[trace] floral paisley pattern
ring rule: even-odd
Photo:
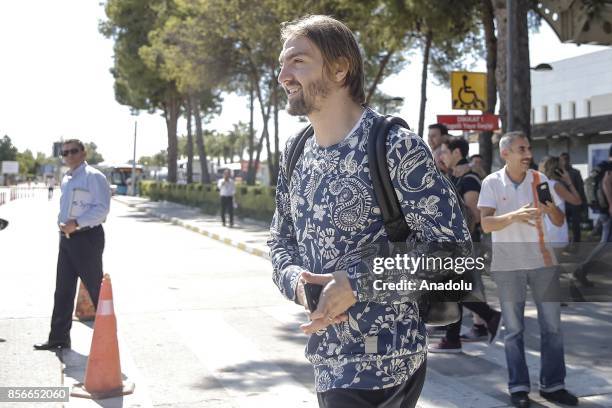
[[[317,145],[314,136],[307,141],[289,183],[285,171],[285,153],[281,158],[276,200],[276,211],[271,225],[268,243],[273,267],[273,281],[288,299],[296,301],[295,291],[300,273],[306,270],[320,274],[346,270],[358,302],[348,310],[349,321],[333,325],[310,336],[305,354],[314,367],[316,392],[323,392],[333,388],[381,389],[402,384],[418,369],[426,357],[426,332],[416,304],[403,292],[373,291],[367,282],[351,272],[351,265],[374,254],[376,245],[388,242],[373,191],[368,167],[367,142],[370,127],[378,114],[367,107],[357,128],[340,143],[324,148]],[[470,237],[457,200],[447,182],[436,169],[430,151],[420,137],[405,129],[393,127],[387,138],[387,158],[393,183],[408,224],[422,241],[450,242],[469,241]]]

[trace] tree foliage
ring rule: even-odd
[[[106,4],[105,9],[108,20],[100,24],[100,29],[103,34],[115,40],[114,49],[114,66],[111,72],[115,79],[115,96],[118,102],[137,110],[145,109],[152,113],[161,109],[166,121],[168,140],[168,181],[176,181],[177,173],[177,151],[176,130],[180,107],[180,95],[175,81],[168,79],[159,61],[149,58],[147,52],[150,46],[150,34],[163,25],[175,12],[174,2],[162,0],[109,0]]]
[[[86,161],[91,165],[97,164],[103,162],[104,160],[103,156],[99,153],[97,149],[98,149],[97,145],[93,142],[89,142],[91,143],[85,143],[86,157]]]
[[[161,150],[161,151],[152,156],[143,156],[138,159],[138,164],[146,166],[150,166],[161,167],[166,166],[167,160],[167,150]]]
[[[15,161],[17,156],[18,150],[13,144],[9,136],[5,135],[0,141],[0,161]]]
[[[115,78],[115,93],[118,101],[135,109],[163,112],[168,130],[168,154],[169,180],[176,176],[176,159],[180,154],[200,156],[202,181],[208,182],[207,157],[233,160],[246,152],[249,165],[247,183],[255,183],[255,171],[265,147],[272,184],[278,175],[279,145],[279,113],[284,107],[287,98],[277,83],[279,71],[278,56],[282,48],[279,32],[281,24],[309,14],[331,15],[343,21],[353,30],[363,50],[367,103],[388,114],[395,112],[401,107],[402,101],[381,92],[378,87],[386,78],[401,71],[411,56],[423,54],[422,74],[420,132],[422,133],[427,92],[426,87],[428,72],[439,82],[447,82],[451,70],[467,68],[473,58],[482,56],[484,48],[482,14],[482,0],[462,0],[460,13],[456,2],[451,0],[365,0],[357,2],[349,0],[260,0],[255,2],[244,0],[108,0],[105,7],[108,20],[101,24],[101,32],[115,40],[115,63],[111,71]],[[203,127],[212,116],[219,113],[222,93],[235,93],[249,97],[250,118],[230,132],[221,135]],[[182,150],[183,143],[176,138],[176,122],[181,114],[194,120],[196,149],[191,153]],[[261,116],[262,128],[255,132],[253,115]]]

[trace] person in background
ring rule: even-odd
[[[481,235],[480,222],[480,212],[477,207],[481,184],[480,177],[467,166],[468,162],[467,157],[469,149],[469,143],[461,137],[451,137],[442,142],[440,158],[449,170],[449,178],[455,185],[457,191],[463,200],[465,209],[468,214],[465,215],[473,242],[480,242]],[[460,337],[460,332],[462,324],[462,319],[446,327],[446,332],[443,338],[436,344],[430,344],[428,351],[434,353],[457,353],[462,351],[462,340],[469,341],[478,341],[488,338],[491,342],[495,337],[500,323],[501,313],[491,308],[485,301],[466,301],[459,304],[462,313],[462,305],[479,316],[484,324],[478,325],[474,324],[471,331]],[[482,282],[480,281],[481,288],[483,288]]]
[[[590,287],[594,285],[587,277],[587,266],[593,261],[601,257],[609,247],[609,244],[612,243],[612,144],[609,149],[609,155],[608,160],[600,163],[597,166],[603,173],[600,183],[600,187],[607,203],[607,207],[598,209],[598,218],[597,222],[601,224],[601,238],[600,242],[574,272],[574,279],[581,283],[584,287]]]
[[[566,213],[566,203],[579,207],[583,203],[580,195],[572,181],[568,172],[564,170],[560,167],[560,161],[558,157],[551,156],[547,156],[539,163],[539,171],[546,175],[550,186],[561,199],[559,206],[562,212]],[[554,225],[547,216],[545,217],[545,224],[551,245],[555,248],[561,249],[566,247],[569,242],[569,233],[567,220],[560,226]]]
[[[234,208],[234,204],[233,201],[235,193],[235,182],[231,177],[231,173],[230,169],[225,169],[222,179],[218,180],[218,186],[220,194],[221,204],[221,214],[222,222],[223,226],[226,226],[226,212],[229,212],[230,224],[230,229],[234,224],[234,216],[233,212]]]
[[[525,353],[524,340],[525,323],[524,318],[528,284],[535,303],[540,330],[540,395],[548,401],[570,405],[578,405],[578,399],[565,388],[566,371],[561,319],[559,268],[555,253],[547,246],[550,242],[543,220],[547,218],[557,227],[564,225],[565,214],[559,208],[561,200],[554,189],[549,189],[553,202],[540,203],[536,186],[548,180],[546,176],[531,169],[532,155],[530,141],[522,131],[507,132],[499,141],[500,155],[506,164],[503,168],[487,176],[483,181],[478,203],[483,231],[492,233],[493,250],[491,273],[497,286],[506,331],[504,341],[509,380],[508,385],[511,402],[515,407],[526,408],[530,406],[529,392],[531,385]]]
[[[581,242],[581,229],[582,213],[586,203],[586,198],[584,188],[584,182],[581,173],[571,165],[570,154],[566,152],[559,155],[559,167],[569,173],[571,183],[579,193],[582,203],[581,205],[577,205],[571,204],[568,200],[566,203],[566,211],[567,221],[571,231],[571,241],[576,243]],[[566,187],[570,187],[566,182]]]
[[[54,178],[53,176],[49,178],[47,183],[48,191],[48,200],[51,200],[53,197],[55,186],[56,185],[55,176]]]
[[[440,123],[429,125],[428,130],[428,143],[433,155],[436,165],[441,172],[445,174],[449,171],[448,170],[443,162],[440,157],[441,153],[441,146],[443,142],[449,138],[448,129],[445,125]]]
[[[481,179],[481,180],[485,178],[487,174],[484,168],[484,162],[482,156],[479,154],[473,154],[469,159],[469,163],[472,171],[478,175]]]

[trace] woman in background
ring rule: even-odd
[[[559,209],[565,214],[565,202],[577,206],[582,205],[582,200],[579,193],[574,185],[568,172],[560,167],[559,158],[554,156],[547,156],[539,163],[539,171],[543,173],[549,180],[549,185],[563,201]],[[567,218],[561,226],[555,226],[548,217],[545,217],[545,225],[550,241],[555,248],[564,248],[569,242],[569,234]]]

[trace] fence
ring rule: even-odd
[[[48,189],[45,187],[38,187],[16,186],[10,187],[0,187],[0,206],[12,201],[19,199],[29,198],[33,198],[41,196],[47,193]]]

